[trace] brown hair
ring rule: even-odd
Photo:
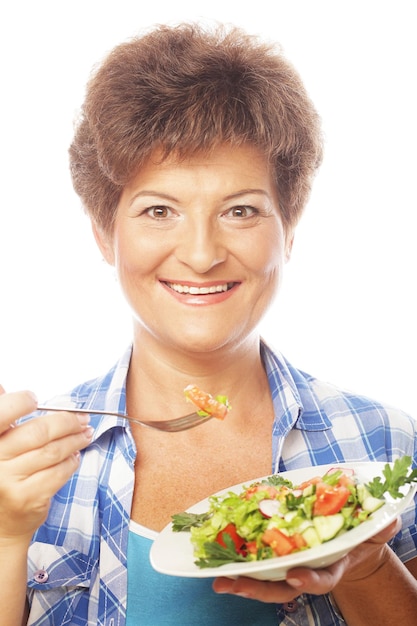
[[[154,150],[158,147],[166,155],[173,151],[180,157],[200,151],[207,151],[224,142],[236,145],[248,142],[260,148],[271,162],[275,176],[284,225],[291,227],[297,223],[309,195],[313,177],[322,157],[322,144],[319,118],[296,71],[280,52],[235,27],[227,28],[220,26],[210,30],[194,24],[182,24],[174,27],[160,26],[115,48],[91,77],[81,115],[70,150],[70,162],[73,184],[91,218],[104,230],[110,231],[122,190]]]

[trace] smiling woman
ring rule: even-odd
[[[79,385],[60,398],[60,404],[90,411],[94,434],[83,418],[67,413],[23,416],[37,404],[26,392],[0,396],[0,565],[9,572],[0,589],[0,603],[5,626],[22,623],[96,624],[190,626],[294,624],[289,609],[298,611],[297,623],[307,623],[312,613],[325,625],[395,623],[412,626],[417,602],[417,536],[415,502],[403,513],[401,533],[397,521],[327,568],[289,570],[285,580],[275,582],[222,578],[197,585],[191,580],[160,576],[148,566],[151,541],[175,513],[222,489],[257,476],[310,466],[367,460],[385,462],[409,455],[417,467],[417,423],[403,412],[323,382],[291,365],[261,339],[259,324],[281,286],[285,266],[291,254],[294,233],[305,206],[322,153],[322,135],[318,115],[295,69],[275,47],[232,27],[181,24],[173,27],[161,26],[116,47],[94,71],[70,149],[72,177],[105,260],[114,268],[134,321],[132,343],[108,374]],[[106,412],[126,412],[141,419],[170,419],[189,410],[182,390],[190,384],[229,398],[232,408],[225,420],[208,420],[197,428],[172,434],[145,429]],[[16,429],[9,425],[22,416]],[[180,618],[172,606],[181,608]]]
[[[185,353],[191,348],[195,352],[212,352],[220,348],[243,346],[273,299],[281,281],[284,263],[289,257],[292,240],[292,228],[285,232],[276,190],[268,161],[259,149],[251,145],[233,146],[226,144],[212,149],[210,154],[198,154],[181,159],[174,153],[160,162],[160,158],[151,156],[148,163],[140,168],[139,174],[124,188],[116,211],[111,234],[96,224],[94,230],[103,255],[117,270],[119,282],[133,312],[135,337],[144,350],[163,353],[166,344]]]

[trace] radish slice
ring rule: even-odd
[[[259,502],[259,509],[264,517],[269,518],[274,515],[278,515],[282,516],[279,511],[280,507],[280,503],[278,500],[270,499],[264,499]]]

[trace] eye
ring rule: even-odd
[[[257,209],[251,206],[245,205],[238,205],[240,206],[235,206],[228,210],[226,214],[227,215],[233,218],[247,218],[252,216],[258,213]]]
[[[157,206],[153,206],[146,209],[146,213],[151,217],[155,219],[162,219],[167,218],[172,216],[172,210],[167,207],[163,205],[155,205]]]

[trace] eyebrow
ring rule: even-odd
[[[267,191],[263,189],[253,188],[247,188],[238,191],[225,197],[224,200],[230,200],[239,197],[243,195],[254,194],[260,194],[265,196],[269,196],[268,192]]]
[[[146,196],[151,196],[156,197],[170,201],[174,202],[178,202],[178,199],[175,197],[165,193],[152,190],[142,190],[135,194],[131,200],[130,205],[138,198]],[[223,198],[223,201],[227,201],[232,200],[244,195],[253,194],[263,195],[267,197],[269,196],[268,192],[264,189],[252,188],[246,188],[228,195]]]
[[[179,201],[174,197],[168,194],[156,191],[148,190],[143,190],[138,192],[132,197],[132,198],[129,204],[132,205],[134,201],[138,198],[145,196],[152,196],[164,199],[175,202]]]

